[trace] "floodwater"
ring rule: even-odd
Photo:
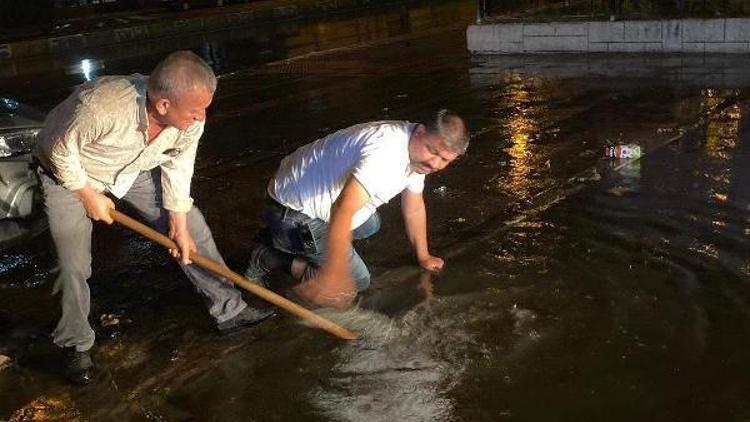
[[[446,258],[447,268],[439,275],[424,274],[415,266],[402,230],[397,201],[382,208],[382,233],[356,245],[374,273],[373,285],[353,311],[325,315],[362,334],[362,340],[343,342],[284,315],[243,334],[225,339],[214,334],[199,298],[164,251],[122,229],[100,227],[95,234],[92,319],[99,335],[94,357],[101,371],[93,384],[79,389],[65,385],[47,335],[55,323],[55,301],[50,295],[54,262],[44,235],[1,253],[0,352],[13,360],[0,374],[0,417],[14,420],[287,421],[362,421],[631,420],[685,421],[750,420],[750,331],[748,234],[750,124],[748,58],[725,56],[593,56],[473,57],[466,52],[463,31],[445,24],[471,21],[473,2],[450,2],[406,13],[436,22],[409,36],[263,64],[229,60],[199,154],[193,191],[231,268],[241,270],[258,223],[263,186],[282,157],[300,145],[348,124],[374,119],[425,119],[438,108],[449,107],[465,116],[474,134],[469,152],[446,171],[429,177],[426,189],[432,251]],[[602,160],[603,146],[613,142],[639,143],[647,153],[633,162]],[[28,92],[31,105],[46,105],[62,91],[50,88],[44,96]],[[156,55],[143,57],[142,66],[116,64],[105,67],[147,71]],[[242,55],[227,41],[227,56]]]

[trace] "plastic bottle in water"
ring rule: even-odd
[[[637,144],[619,144],[617,145],[606,146],[604,150],[604,158],[630,159],[637,159],[642,156],[642,152],[641,147]]]

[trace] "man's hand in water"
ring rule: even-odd
[[[426,270],[434,272],[438,272],[442,270],[444,266],[444,262],[442,258],[430,255],[419,259],[419,263],[422,268]]]

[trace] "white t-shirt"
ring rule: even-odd
[[[269,194],[280,204],[315,218],[328,222],[332,205],[340,194],[349,176],[353,175],[369,194],[369,200],[353,217],[352,230],[362,224],[375,212],[377,207],[387,202],[406,188],[414,192],[422,192],[424,185],[424,175],[411,171],[408,149],[409,139],[416,124],[404,121],[380,121],[356,125],[336,132],[302,147],[283,159],[273,179],[269,184]]]

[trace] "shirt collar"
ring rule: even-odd
[[[147,132],[149,124],[148,122],[147,105],[147,95],[148,77],[140,74],[133,74],[132,78],[136,91],[136,101],[138,125],[138,131]]]

